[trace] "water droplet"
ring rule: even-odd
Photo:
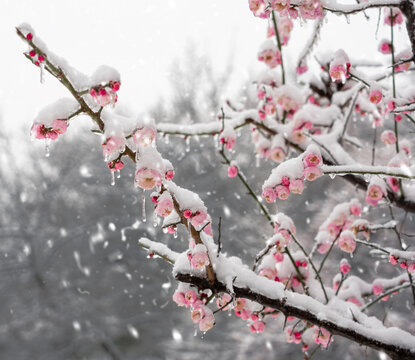
[[[260,158],[257,154],[256,157],[256,164],[255,164],[257,168],[260,166]]]
[[[113,171],[111,171],[111,186],[114,186],[115,184],[115,172]]]
[[[364,174],[364,179],[366,182],[370,182],[371,176],[370,174]]]
[[[169,144],[169,135],[166,134],[164,137],[165,141],[165,144]]]
[[[157,227],[158,225],[158,217],[156,212],[154,210],[153,215],[153,227]]]
[[[178,236],[177,230],[176,229],[173,235],[174,238],[177,238]]]
[[[332,173],[330,173],[329,176],[332,180],[333,179],[336,177],[336,174]]]
[[[168,232],[167,226],[166,228],[165,226],[162,230],[164,234],[167,234]]]
[[[118,179],[121,178],[121,174],[120,170],[116,170],[117,174],[117,177]]]

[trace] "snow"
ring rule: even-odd
[[[56,119],[66,119],[80,108],[79,104],[74,100],[70,98],[62,98],[45,107],[41,110],[35,118],[33,122],[36,123],[43,124],[48,127],[50,127],[52,122]]]

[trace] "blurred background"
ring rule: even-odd
[[[217,316],[217,327],[203,335],[194,327],[188,311],[175,305],[171,299],[176,286],[169,265],[160,260],[149,260],[136,241],[142,236],[163,242],[180,252],[186,248],[187,236],[180,231],[177,239],[165,234],[153,222],[151,201],[146,204],[147,222],[142,222],[141,193],[132,187],[134,167],[128,163],[114,186],[110,186],[110,175],[100,151],[100,138],[91,133],[88,119],[81,117],[72,122],[68,132],[52,145],[50,157],[46,159],[43,141],[30,142],[31,121],[40,109],[60,97],[68,95],[55,79],[47,75],[45,84],[39,83],[39,71],[22,56],[25,46],[14,33],[14,26],[28,21],[52,51],[64,57],[81,71],[90,74],[102,63],[113,66],[121,72],[120,106],[126,106],[138,113],[151,115],[158,121],[181,123],[207,122],[215,118],[225,99],[229,98],[247,107],[254,106],[253,75],[263,68],[256,60],[257,47],[265,37],[266,21],[253,18],[245,1],[127,1],[116,3],[108,1],[23,1],[15,2],[2,0],[0,30],[4,51],[1,59],[0,116],[0,166],[0,359],[123,359],[245,359],[303,359],[299,346],[286,344],[280,321],[270,322],[264,334],[254,336],[242,320],[224,313]],[[266,223],[242,185],[235,179],[228,179],[212,138],[189,139],[189,145],[181,137],[158,137],[159,149],[176,167],[176,183],[197,192],[207,205],[216,230],[219,217],[222,217],[222,239],[224,252],[242,257],[249,265],[269,234]],[[294,219],[300,239],[310,250],[318,227],[336,203],[350,200],[351,193],[363,201],[364,195],[338,177],[333,180],[325,178],[308,185],[304,194],[279,203],[279,208]],[[364,39],[367,33],[374,39],[376,30],[376,12],[359,43],[347,36],[340,42],[340,34],[347,25],[346,19],[330,17],[326,29],[327,41],[318,49],[349,47],[364,57],[376,54],[377,42]],[[274,164],[265,162],[255,165],[249,131],[245,129],[240,135],[234,157],[258,193]],[[413,332],[415,324],[409,293],[372,308],[377,317]],[[387,359],[383,355],[336,337],[329,350],[316,352],[315,359],[356,359],[365,354],[367,359]],[[395,276],[400,270],[382,263],[367,260],[367,249],[359,249],[352,260],[354,275],[364,273],[369,282],[376,276]],[[293,36],[293,55],[304,43],[310,24],[303,24]],[[371,140],[370,124],[355,120],[352,132]],[[337,253],[322,275],[329,285],[342,254]],[[388,242],[390,234],[380,231],[373,239]],[[409,215],[405,231],[410,234],[413,221]],[[371,216],[389,217],[384,208]]]

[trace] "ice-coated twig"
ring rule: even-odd
[[[358,175],[376,175],[387,176],[405,179],[411,180],[415,180],[415,177],[412,172],[408,167],[404,168],[400,168],[383,166],[366,166],[358,164],[356,165],[343,165],[333,166],[323,165],[322,167],[323,173],[328,175],[332,174],[339,175],[349,174]]]
[[[146,238],[143,237],[138,240],[139,246],[145,249],[150,253],[148,254],[154,254],[160,257],[166,261],[173,265],[180,254],[172,250],[164,244],[157,242],[152,241]]]

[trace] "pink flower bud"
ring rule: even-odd
[[[175,174],[173,170],[168,170],[165,174],[165,179],[167,180],[171,180],[173,179]]]
[[[373,284],[372,287],[372,291],[374,295],[378,295],[382,293],[383,292],[383,288],[382,285],[378,284]]]
[[[28,33],[26,36],[26,39],[30,41],[34,38],[33,37],[32,33]]]
[[[187,209],[185,210],[184,210],[183,215],[185,218],[189,218],[193,215],[192,214],[191,210]]]
[[[34,57],[36,54],[35,50],[31,50],[29,53],[30,57]]]
[[[342,259],[340,263],[340,271],[344,274],[350,273],[349,272],[351,268],[350,264],[348,263],[347,259]]]
[[[238,172],[238,170],[236,166],[232,165],[233,166],[229,166],[228,171],[228,177],[233,178],[237,176]]]

